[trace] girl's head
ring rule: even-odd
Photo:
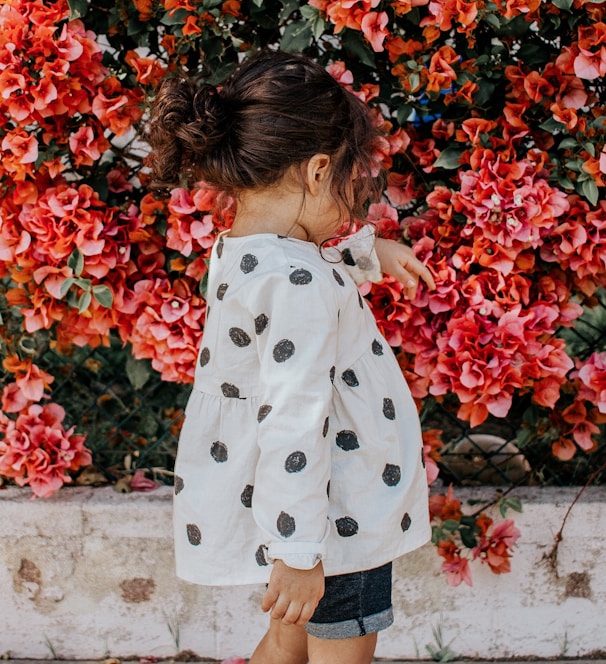
[[[221,89],[207,84],[196,85],[185,78],[174,77],[164,82],[158,91],[152,109],[147,138],[153,150],[150,161],[156,189],[175,186],[184,181],[202,181],[215,188],[237,197],[240,192],[278,184],[293,166],[301,166],[315,154],[322,153],[331,156],[331,195],[350,218],[363,218],[366,203],[380,194],[380,186],[373,174],[376,168],[375,154],[378,131],[369,115],[366,105],[336,82],[321,66],[304,56],[279,52],[264,51],[241,66]]]

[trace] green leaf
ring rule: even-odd
[[[397,121],[401,125],[405,124],[411,116],[413,112],[413,107],[408,104],[402,104],[397,107],[396,114]]]
[[[468,528],[461,528],[460,533],[461,540],[464,546],[471,549],[477,545],[477,539],[475,535],[474,529]]]
[[[136,360],[132,355],[128,355],[125,365],[126,374],[131,384],[136,391],[142,389],[152,374],[148,361]]]
[[[569,149],[578,147],[579,143],[575,138],[570,137],[566,137],[560,143],[559,142],[558,149]]]
[[[100,284],[92,287],[92,293],[96,301],[102,306],[106,308],[111,308],[113,303],[113,294],[110,288],[105,285]]]
[[[598,188],[594,180],[590,178],[585,180],[581,182],[577,182],[577,191],[587,199],[592,205],[596,205],[598,201],[599,195]]]
[[[299,0],[282,0],[283,8],[279,15],[279,19],[281,22],[284,21],[294,13],[299,7]]]
[[[442,168],[448,170],[452,170],[458,168],[460,165],[459,160],[463,151],[458,148],[452,147],[448,147],[443,150],[438,158],[434,163],[434,167]]]
[[[488,13],[485,17],[485,21],[493,28],[497,30],[500,30],[501,26],[501,21],[500,23],[499,17],[494,14],[490,13]]]
[[[75,282],[75,279],[71,277],[65,279],[62,283],[60,287],[60,298],[66,297],[65,296],[71,287]]]
[[[457,521],[453,519],[449,519],[444,521],[442,525],[443,529],[449,532],[454,532],[460,529],[460,523]]]
[[[163,25],[171,26],[172,25],[180,25],[184,24],[187,17],[189,13],[184,9],[178,9],[173,12],[166,12],[163,17],[160,21]]]
[[[90,291],[83,292],[78,301],[77,306],[79,313],[83,313],[88,309],[90,305],[92,300],[92,296]]]
[[[300,12],[303,17],[309,21],[314,39],[319,40],[324,33],[326,28],[326,23],[320,14],[318,9],[310,5],[305,5],[300,8]]]
[[[309,45],[312,35],[312,29],[310,24],[306,21],[299,21],[290,24],[285,28],[284,33],[280,41],[280,46],[284,51],[292,53],[300,53]]]
[[[551,117],[544,122],[539,125],[540,128],[547,132],[552,133],[555,131],[561,131],[565,126],[564,124],[554,119],[556,118]]]
[[[586,142],[582,144],[584,148],[594,159],[596,155],[595,146],[593,143],[589,142]]]
[[[570,11],[573,5],[573,0],[553,0],[553,4],[560,9],[567,11]]]
[[[558,183],[562,188],[571,190],[574,189],[574,184],[571,179],[565,176],[562,176],[558,178]]]
[[[199,287],[199,292],[203,299],[205,300],[207,299],[208,283],[208,272],[206,272],[200,282]]]
[[[343,32],[342,41],[343,47],[360,60],[363,64],[376,69],[376,63],[374,53],[368,48],[364,39],[360,33],[346,28]]]
[[[519,513],[523,512],[521,500],[515,496],[511,496],[507,497],[500,501],[499,508],[502,517],[505,517],[507,510],[511,509]]]
[[[84,258],[82,253],[76,248],[75,248],[69,257],[67,261],[67,266],[72,269],[73,273],[77,276],[81,275],[84,265]]]
[[[88,0],[68,0],[68,4],[70,12],[69,19],[72,20],[82,18],[87,14],[88,10]]]

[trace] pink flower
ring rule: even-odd
[[[56,404],[51,403],[43,406],[33,404],[13,421],[5,416],[0,416],[0,433],[3,437],[0,441],[0,473],[15,480],[19,486],[29,485],[35,496],[48,497],[65,483],[72,481],[69,472],[91,463],[91,453],[84,445],[85,436],[73,434],[74,429],[65,430],[62,424],[65,414],[63,408]]]
[[[386,12],[369,12],[362,17],[361,28],[364,35],[371,45],[375,52],[383,52],[384,48],[383,43],[389,32],[386,28],[389,18]]]
[[[579,389],[579,397],[585,399],[597,406],[600,413],[606,413],[606,352],[594,352],[587,361],[580,363],[580,368],[572,374],[572,377],[578,379],[581,385]]]

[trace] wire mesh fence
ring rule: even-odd
[[[116,340],[109,347],[75,348],[68,354],[59,353],[51,347],[43,332],[36,336],[35,351],[37,364],[55,377],[51,398],[66,410],[66,422],[87,435],[86,444],[93,454],[93,466],[82,470],[75,480],[80,484],[115,482],[139,469],[143,469],[157,480],[170,484],[179,435],[190,387],[162,381],[147,361],[134,360],[129,349]],[[439,454],[440,479],[443,483],[467,486],[482,485],[505,486],[521,484],[566,486],[605,482],[606,478],[600,469],[606,464],[606,437],[602,426],[601,437],[596,450],[589,454],[581,451],[568,461],[561,461],[553,455],[549,443],[523,435],[530,395],[516,400],[506,418],[490,418],[476,429],[456,417],[457,402],[447,397],[439,401],[429,397],[423,404],[421,416],[423,429],[439,431],[442,445]],[[578,321],[576,327],[562,332],[578,356],[583,358],[606,346],[606,295],[599,293],[599,305]]]

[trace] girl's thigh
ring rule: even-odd
[[[377,632],[362,636],[343,639],[322,639],[314,637],[308,634],[307,644],[308,650],[309,664],[371,664],[377,641]]]

